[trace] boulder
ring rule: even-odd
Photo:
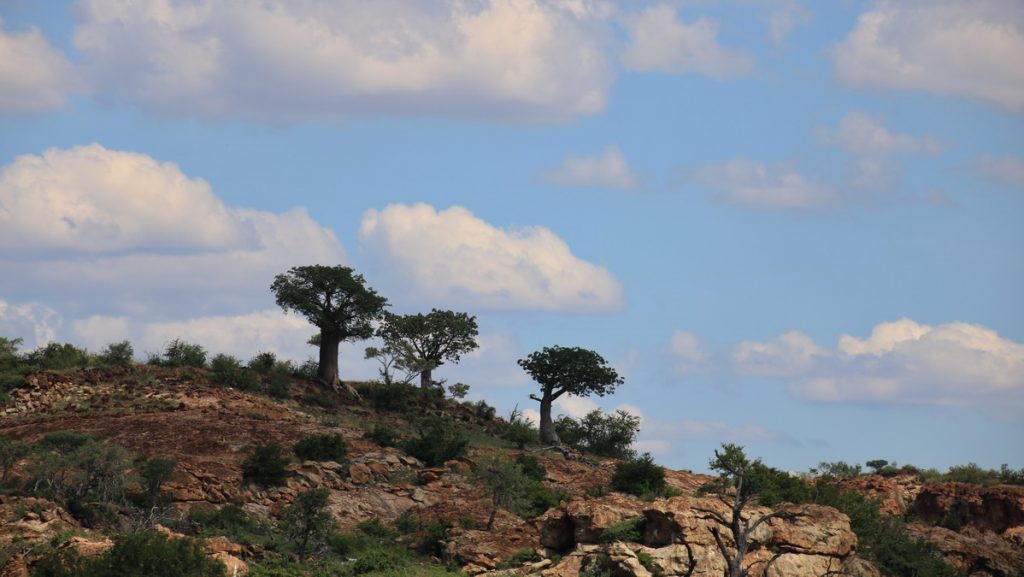
[[[607,564],[613,575],[617,577],[653,577],[653,574],[640,561],[635,552],[628,547],[625,543],[617,542],[608,546],[605,552],[607,559]]]
[[[929,540],[939,548],[947,562],[962,571],[984,571],[995,577],[1015,577],[1024,566],[1024,550],[1013,546],[1003,539],[992,533],[979,531],[973,528],[969,528],[959,533],[940,527],[929,526],[921,523],[911,523],[908,528],[912,534]]]
[[[635,497],[616,493],[612,493],[603,497],[583,499],[578,498],[570,501],[565,505],[565,512],[573,528],[573,538],[575,543],[599,543],[604,530],[628,519],[640,516],[646,504]]]
[[[684,540],[692,545],[715,546],[715,541],[711,529],[718,527],[724,542],[731,547],[733,542],[729,531],[722,528],[714,521],[709,510],[727,519],[731,514],[731,508],[716,497],[675,497],[671,499],[655,501],[643,511],[646,521],[644,544],[654,547],[660,547]],[[755,530],[750,539],[752,544],[765,543],[771,539],[772,533],[768,523],[764,523]],[[748,518],[769,514],[772,510],[762,507],[748,506],[744,512]]]
[[[834,508],[818,505],[784,505],[779,510],[796,515],[790,519],[771,519],[770,524],[772,533],[771,544],[777,546],[780,550],[807,555],[824,555],[832,557],[848,557],[857,547],[857,537],[852,531],[849,518]]]

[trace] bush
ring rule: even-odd
[[[544,480],[547,476],[547,471],[543,464],[534,456],[526,454],[520,454],[515,460],[525,475],[532,480],[540,482]]]
[[[627,519],[621,522],[611,525],[602,532],[600,539],[602,543],[611,543],[616,541],[620,541],[632,543],[641,543],[643,539],[646,523],[646,518],[642,516]]]
[[[852,465],[842,461],[834,462],[823,462],[819,464],[818,470],[822,476],[831,479],[849,479],[858,477],[861,473],[861,469],[860,465]]]
[[[361,396],[370,402],[377,410],[382,411],[405,412],[410,406],[412,400],[418,397],[418,388],[410,384],[398,382],[394,382],[390,384],[376,383],[364,383],[356,386]]]
[[[55,501],[89,527],[107,523],[106,505],[123,503],[128,480],[126,472],[130,465],[127,454],[121,447],[110,445],[81,434],[66,432],[57,432],[46,435],[40,444],[42,451],[35,454],[28,465],[28,470],[33,480],[32,484],[38,493]]]
[[[249,543],[251,535],[261,531],[260,523],[248,515],[241,506],[231,503],[223,506],[217,511],[210,512],[194,511],[189,514],[189,520],[199,525],[202,533],[214,535],[226,535],[233,541],[243,545]]]
[[[560,416],[555,423],[556,432],[564,443],[582,452],[599,456],[622,459],[632,458],[635,454],[631,447],[636,438],[640,425],[640,418],[620,409],[613,414],[607,414],[595,409],[578,421],[567,416]]]
[[[374,428],[364,434],[363,438],[372,442],[382,447],[397,447],[400,442],[400,437],[392,428],[384,425],[376,424]]]
[[[186,367],[203,368],[206,364],[207,351],[200,345],[186,342],[179,339],[174,339],[167,345],[163,354],[163,358],[160,364],[170,367]]]
[[[332,461],[343,462],[347,456],[347,447],[341,435],[337,434],[320,434],[306,437],[296,443],[294,447],[295,454],[304,461]]]
[[[188,538],[170,538],[159,532],[151,531],[122,535],[116,539],[114,547],[104,555],[87,564],[84,572],[78,575],[85,577],[222,577],[226,575],[226,567],[222,562],[209,556],[202,542]]]
[[[446,420],[436,417],[431,417],[420,422],[417,427],[415,436],[409,439],[403,444],[403,448],[406,453],[420,460],[430,467],[442,466],[446,461],[459,458],[465,455],[468,444],[468,437],[464,432]]]
[[[251,455],[246,458],[242,465],[243,480],[262,486],[274,486],[283,485],[288,477],[286,468],[288,461],[279,445],[272,443],[270,444],[257,446]]]
[[[289,384],[289,379],[285,374],[277,372],[273,372],[268,377],[267,387],[266,391],[269,396],[276,399],[287,399],[290,393]]]
[[[263,352],[261,351],[249,361],[248,366],[251,369],[262,374],[267,374],[273,371],[277,363],[276,355],[272,352]]]
[[[210,369],[212,373],[212,380],[219,385],[226,386],[248,391],[255,390],[260,382],[253,372],[243,367],[238,359],[232,356],[224,354],[217,354],[210,362]]]
[[[139,468],[139,474],[144,482],[145,493],[148,501],[151,506],[157,502],[162,484],[169,479],[177,465],[176,461],[172,459],[162,458],[149,458],[144,461]]]
[[[993,484],[998,481],[999,475],[997,472],[984,469],[975,463],[971,462],[966,465],[956,466],[951,466],[945,476],[947,481],[984,485]]]
[[[5,437],[0,437],[0,485],[6,484],[10,472],[14,467],[24,456],[28,454],[29,446],[19,441],[9,439]]]
[[[324,544],[327,536],[333,529],[335,525],[334,517],[327,508],[330,491],[326,487],[308,490],[298,494],[294,502],[285,509],[281,524],[286,533],[296,546],[300,563],[304,562],[308,553],[319,548]]]
[[[519,450],[523,450],[527,445],[538,444],[540,440],[538,430],[528,421],[521,419],[517,419],[511,421],[506,428],[502,436],[507,440],[515,445]]]
[[[448,390],[450,398],[461,400],[469,393],[470,386],[463,383],[456,383],[452,385],[449,385]]]
[[[357,575],[373,572],[381,572],[397,569],[401,564],[401,560],[388,550],[376,548],[364,551],[362,555],[356,559],[353,565],[353,572]]]
[[[53,342],[46,345],[26,355],[25,361],[34,368],[45,370],[63,370],[89,366],[89,355],[85,350],[68,343],[57,343]]]
[[[642,457],[635,459],[618,463],[613,474],[611,483],[614,490],[639,496],[654,495],[662,493],[665,488],[665,473],[662,467],[654,463],[653,459],[649,453],[645,453]]]
[[[416,548],[419,553],[436,557],[442,557],[445,552],[447,543],[451,538],[449,528],[436,520],[427,524],[422,537],[419,541]]]
[[[120,342],[108,344],[100,354],[99,359],[100,363],[105,365],[122,366],[128,366],[134,364],[134,349],[129,341],[125,340]]]
[[[559,505],[561,501],[570,499],[568,493],[561,489],[551,489],[539,482],[531,484],[519,507],[516,512],[520,515],[529,518],[539,516],[550,509]]]

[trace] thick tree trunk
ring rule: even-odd
[[[340,380],[338,366],[339,347],[341,339],[340,335],[321,331],[319,355],[318,379],[328,386],[337,391],[343,391],[354,397],[359,398],[358,392],[350,385],[344,383]]]
[[[554,445],[560,445],[561,443],[556,431],[552,417],[552,404],[553,400],[549,394],[545,394],[540,403],[540,437],[542,443]]]
[[[432,369],[429,368],[421,371],[421,380],[420,385],[422,389],[427,389],[433,385],[432,376]]]

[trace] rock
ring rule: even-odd
[[[851,531],[850,520],[846,515],[831,507],[807,504],[809,505],[784,505],[779,510],[800,515],[790,520],[774,519],[770,521],[772,533],[771,544],[782,550],[807,555],[826,555],[832,557],[848,557],[857,547],[857,536]]]
[[[366,464],[360,463],[353,463],[349,468],[349,475],[353,484],[362,485],[369,483],[373,478],[372,472]]]
[[[215,536],[206,539],[207,544],[211,551],[215,553],[220,552],[228,553],[232,555],[238,555],[242,554],[243,550],[242,546],[234,543],[224,536]]]
[[[214,559],[220,560],[228,568],[226,573],[228,577],[245,577],[249,572],[248,564],[236,557],[224,551],[218,551],[211,554]]]
[[[599,543],[605,529],[628,519],[640,516],[645,506],[643,502],[636,498],[618,493],[612,493],[603,497],[584,499],[573,499],[565,505],[565,511],[572,525],[573,531],[573,538],[575,543]]]
[[[431,468],[427,469],[420,469],[417,473],[417,478],[421,484],[428,485],[437,482],[443,477],[445,470],[436,468]]]
[[[0,577],[30,577],[28,565],[24,557],[20,555],[14,555],[7,562],[0,570]]]
[[[90,558],[98,557],[104,554],[114,546],[113,541],[108,538],[103,538],[91,539],[86,537],[76,536],[70,539],[59,547],[61,550],[72,550],[83,557]]]
[[[642,564],[635,553],[625,543],[617,542],[610,545],[606,551],[608,567],[616,577],[653,577],[653,574],[646,568]]]
[[[920,492],[914,502],[914,511],[929,523],[935,524],[945,518],[951,511],[964,526],[970,526],[983,531],[1002,533],[1011,528],[1024,525],[1024,486],[1002,486],[986,487],[962,483],[938,483],[925,486]]]
[[[716,497],[675,497],[668,500],[658,500],[643,511],[646,521],[644,544],[653,547],[658,547],[677,542],[682,539],[693,545],[713,546],[715,542],[711,529],[719,526],[707,511],[712,511],[726,518],[731,515],[731,509]],[[772,538],[772,532],[768,523],[764,523],[750,536],[751,544],[766,543]],[[772,510],[762,507],[748,506],[745,511],[745,515],[757,517],[768,514]],[[720,529],[723,540],[727,545],[732,545],[732,538],[729,531]]]
[[[881,505],[880,511],[893,516],[902,517],[912,507],[918,494],[923,486],[916,474],[903,474],[885,477],[872,474],[841,481],[838,486],[845,490],[851,490],[880,501]]]
[[[450,557],[464,563],[472,564],[493,569],[500,563],[512,558],[516,553],[525,549],[533,549],[537,542],[537,533],[533,526],[520,522],[516,524],[504,523],[495,525],[495,529],[491,531],[477,530],[464,530],[453,535],[445,548]]]
[[[1020,569],[1024,567],[1024,550],[1014,547],[997,535],[971,528],[959,533],[940,527],[928,526],[922,523],[912,523],[907,526],[911,533],[935,543],[950,564],[962,571],[986,571],[994,576],[1015,577]]]
[[[381,463],[371,463],[367,465],[371,472],[375,480],[382,482],[388,482],[390,478],[390,471],[387,466]]]

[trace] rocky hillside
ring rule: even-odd
[[[696,496],[696,490],[711,477],[669,470],[665,479],[676,496],[648,501],[608,490],[614,463],[533,448],[518,451],[500,437],[504,424],[481,406],[427,395],[404,403],[400,410],[386,410],[368,400],[343,399],[307,381],[292,378],[275,397],[213,384],[204,370],[137,366],[31,374],[1,410],[0,436],[32,445],[54,431],[78,431],[137,454],[173,459],[176,467],[158,486],[163,506],[149,522],[172,536],[197,535],[205,539],[208,553],[227,564],[229,575],[311,575],[317,561],[274,574],[285,556],[274,537],[244,538],[202,520],[234,510],[271,534],[298,495],[312,488],[328,489],[327,506],[340,534],[360,531],[420,552],[420,561],[471,574],[722,576],[726,566],[712,531],[714,513],[727,514],[720,498]],[[855,489],[880,497],[891,514],[919,513],[912,531],[935,543],[954,566],[971,576],[1015,577],[1024,567],[1024,495],[1020,488],[922,486],[905,479],[862,479]],[[763,523],[752,535],[746,563],[752,577],[761,577],[771,559],[770,577],[876,576],[882,573],[863,556],[848,516],[830,507],[809,504],[779,506],[792,514]],[[101,554],[111,547],[110,525],[138,527],[140,521],[121,509],[122,519],[102,522],[72,514],[51,500],[28,495],[24,484],[0,494],[0,544],[5,552],[3,577],[28,576],[47,548],[73,549],[87,556]],[[559,498],[534,516],[499,510],[491,530],[485,530],[493,507],[471,472],[474,462],[495,453],[513,459],[524,452],[535,457],[545,471],[542,485]],[[243,482],[243,463],[258,446],[274,443],[287,448],[311,434],[341,434],[348,449],[344,461],[292,461],[280,486],[263,487]],[[430,414],[468,430],[471,441],[466,457],[430,466],[394,447],[385,447],[365,438],[368,431],[386,429],[400,436],[409,434],[416,419]],[[338,555],[338,575],[388,575],[382,568],[368,565],[363,573],[357,554]],[[9,477],[27,482],[31,475],[24,459],[13,463]],[[936,526],[957,511],[958,528]],[[750,506],[745,514],[756,518],[772,510]],[[728,534],[723,534],[725,548],[736,548]],[[392,533],[369,530],[378,522]]]

